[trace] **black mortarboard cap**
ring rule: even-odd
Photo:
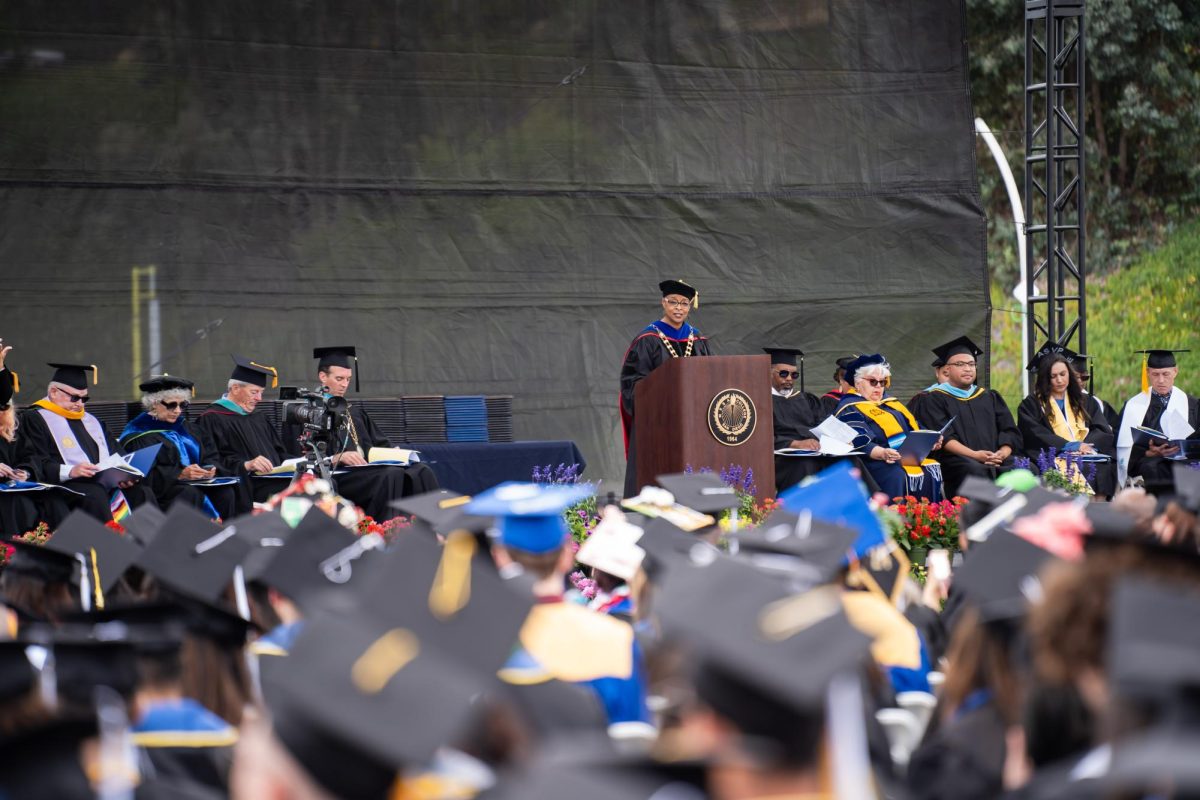
[[[25,729],[0,739],[0,749],[5,755],[4,769],[0,771],[0,797],[28,800],[94,800],[96,794],[83,767],[81,753],[83,742],[97,735],[95,717],[56,719],[33,729]]]
[[[472,497],[444,489],[440,489],[407,497],[392,502],[390,506],[402,512],[416,517],[428,523],[435,532],[445,534],[455,530],[466,530],[473,533],[482,532],[492,526],[494,521],[492,517],[468,514],[463,511],[465,505],[471,501]]]
[[[696,289],[687,283],[680,280],[669,280],[660,281],[659,287],[663,297],[674,294],[680,295],[690,300],[694,300],[698,293]]]
[[[108,639],[117,638],[127,640],[139,654],[157,654],[177,650],[181,645],[188,626],[189,612],[180,604],[163,602],[141,603],[106,604],[105,608],[66,617],[67,624],[77,623],[90,625],[99,638]]]
[[[137,652],[134,645],[123,635],[114,633],[117,629],[112,626],[104,626],[116,638],[100,639],[92,635],[88,629],[80,629],[72,625],[70,630],[57,631],[53,644],[54,672],[58,694],[80,707],[91,707],[94,701],[94,692],[97,687],[106,686],[127,699],[131,699],[138,685]]]
[[[763,351],[771,357],[771,364],[781,364],[793,366],[797,366],[797,357],[803,358],[805,352],[795,348],[773,347],[763,347]]]
[[[1172,690],[1200,690],[1200,627],[1195,624],[1200,615],[1200,593],[1189,587],[1152,581],[1148,578],[1125,576],[1114,587],[1109,621],[1107,675],[1121,693],[1137,693],[1139,689]]]
[[[953,356],[961,354],[968,354],[976,358],[984,352],[972,340],[965,336],[960,336],[937,347],[933,348],[932,352],[944,362],[949,362]]]
[[[738,556],[747,557],[756,565],[768,567],[777,560],[784,567],[791,561],[790,571],[814,585],[832,580],[846,563],[848,555],[853,555],[855,542],[859,534],[853,529],[814,519],[811,514],[804,512],[797,514],[781,509],[774,512],[757,527],[740,531],[733,540],[737,542]]]
[[[140,391],[148,394],[171,390],[182,390],[194,393],[194,382],[183,378],[164,374],[164,375],[155,376],[139,385]]]
[[[1037,370],[1044,358],[1053,355],[1061,355],[1067,362],[1069,366],[1077,360],[1083,357],[1066,346],[1052,342],[1045,342],[1033,356],[1027,366],[1027,370],[1032,371]]]
[[[138,558],[135,564],[164,584],[185,595],[211,604],[218,600],[250,548],[250,544],[236,535],[236,527],[216,525],[206,516],[189,506],[177,503],[171,509],[161,527],[160,533]]]
[[[331,346],[313,348],[313,358],[318,360],[318,370],[324,371],[331,366],[335,366],[353,370],[355,382],[355,392],[359,391],[359,379],[357,354],[355,346]]]
[[[719,552],[714,546],[676,526],[662,517],[648,520],[643,529],[643,533],[636,543],[646,552],[642,565],[643,570],[653,579],[657,580],[675,564],[686,562],[693,550],[698,549],[714,555]]]
[[[1190,352],[1188,349],[1147,349],[1134,351],[1145,355],[1145,366],[1150,369],[1158,369],[1176,366],[1177,362],[1174,354]]]
[[[985,621],[1002,621],[1020,619],[1025,615],[1030,602],[1040,600],[1041,585],[1037,574],[1045,564],[1055,558],[1049,552],[1002,528],[985,541],[972,546],[954,576],[954,585],[963,591],[968,603],[976,607]]]
[[[242,562],[245,581],[250,582],[257,580],[268,565],[293,533],[293,528],[286,522],[278,511],[243,515],[228,521],[228,525],[235,528],[237,536],[251,546]]]
[[[37,683],[37,674],[26,654],[27,642],[4,640],[0,642],[0,704],[27,695]]]
[[[358,537],[318,508],[311,508],[281,548],[272,548],[273,556],[257,576],[258,582],[275,589],[290,599],[305,612],[312,613],[311,601],[320,593],[347,584],[335,584],[322,572],[322,564],[328,559],[358,541]]]
[[[150,544],[157,535],[166,516],[161,510],[156,503],[143,503],[122,523],[125,530],[125,535],[130,537],[144,547]]]
[[[842,608],[839,587],[823,587],[799,595],[787,593],[784,582],[747,564],[720,555],[702,565],[690,564],[668,572],[655,601],[669,638],[688,644],[702,662],[710,662],[802,715],[824,710],[828,684],[837,674],[858,669],[871,641],[851,626]],[[736,713],[737,697],[705,698],[706,702],[721,701],[721,713]]]
[[[709,514],[738,507],[740,501],[734,489],[726,484],[714,473],[678,473],[656,476],[656,482],[674,496],[676,503],[704,514]]]
[[[79,577],[79,566],[74,556],[54,550],[47,549],[44,545],[36,544],[19,539],[11,539],[6,542],[15,548],[5,569],[14,573],[32,577],[47,583],[68,583],[77,582]]]
[[[930,366],[935,369],[940,369],[946,365],[946,360],[938,356],[931,362]]]
[[[1178,463],[1173,465],[1173,475],[1177,501],[1185,508],[1195,514],[1200,514],[1200,468],[1191,464],[1184,464]]]
[[[88,566],[90,580],[95,580],[98,574],[102,592],[108,592],[117,584],[127,568],[133,564],[143,549],[127,535],[121,535],[106,527],[83,511],[75,511],[66,518],[47,542],[45,547],[69,555],[82,554]]]
[[[1195,725],[1169,723],[1154,726],[1144,731],[1121,738],[1114,744],[1111,764],[1101,779],[1108,790],[1135,792],[1135,797],[1169,797],[1181,800],[1200,796],[1200,759],[1195,758],[1200,749],[1200,732]]]
[[[0,370],[0,409],[4,409],[8,407],[15,393],[19,389],[19,384],[16,373],[6,368]]]
[[[91,373],[91,385],[98,384],[98,368],[94,365],[82,365],[48,362],[48,366],[56,369],[51,378],[51,382],[61,383],[78,390],[84,390],[88,388],[87,374]]]
[[[278,386],[278,374],[276,369],[251,360],[235,353],[232,357],[235,363],[235,367],[231,375],[231,380],[266,388],[269,381],[272,389]]]

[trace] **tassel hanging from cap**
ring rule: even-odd
[[[278,374],[276,368],[256,363],[257,362],[248,362],[253,366],[270,372],[272,376],[271,388],[278,388]]]
[[[93,374],[93,385],[98,385],[98,367],[93,364],[89,366]]]
[[[12,382],[13,394],[19,393],[20,391],[19,375],[14,371],[10,371]]]
[[[1141,372],[1141,392],[1144,393],[1149,390],[1148,369],[1149,352],[1143,354],[1143,362]]]

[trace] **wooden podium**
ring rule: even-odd
[[[656,475],[683,472],[689,464],[695,472],[706,466],[718,473],[732,463],[752,469],[759,498],[774,495],[773,412],[770,390],[770,357],[765,355],[676,358],[666,361],[635,386],[636,471],[638,486],[654,485]]]

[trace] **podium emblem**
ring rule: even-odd
[[[738,446],[749,440],[755,431],[757,420],[757,413],[751,398],[744,392],[738,389],[731,388],[723,390],[713,397],[708,409],[708,427],[713,436],[723,444],[730,446]]]

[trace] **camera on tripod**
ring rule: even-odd
[[[306,430],[322,438],[331,438],[332,434],[342,426],[348,414],[348,404],[344,398],[300,388],[288,393],[288,397],[284,399],[284,418],[285,424],[301,425]]]

